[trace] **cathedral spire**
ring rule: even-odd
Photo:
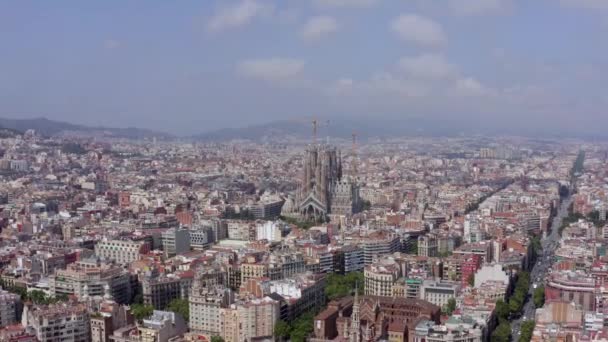
[[[351,325],[350,338],[350,342],[361,342],[360,317],[360,306],[358,290],[358,281],[355,288],[355,293],[353,305],[353,309],[351,317]]]

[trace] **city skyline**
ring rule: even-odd
[[[405,126],[408,118],[422,118],[432,122],[455,121],[493,129],[505,127],[512,131],[549,129],[598,133],[608,122],[603,110],[608,102],[601,79],[607,68],[602,59],[606,49],[601,39],[608,28],[608,5],[602,1],[558,1],[472,0],[432,2],[424,1],[336,0],[285,1],[239,0],[204,2],[182,2],[178,5],[156,2],[86,4],[73,1],[62,1],[49,4],[22,1],[2,4],[0,14],[1,55],[0,117],[23,118],[43,117],[87,125],[117,127],[133,126],[184,135],[282,120],[299,119],[312,116],[358,120],[373,118],[402,121]]]

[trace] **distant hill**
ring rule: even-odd
[[[328,129],[324,120],[319,120],[318,138],[323,139],[327,136],[334,138],[351,139],[353,131],[357,133],[359,139],[400,137],[405,136],[453,136],[464,132],[470,133],[470,126],[455,122],[438,124],[430,120],[419,118],[395,120],[362,119],[332,120]],[[202,141],[224,141],[244,139],[244,140],[261,141],[283,140],[287,138],[302,139],[312,139],[312,124],[308,122],[302,122],[286,120],[284,121],[277,121],[259,125],[255,125],[239,128],[229,128],[212,131],[197,135],[192,138]]]
[[[23,133],[17,130],[8,128],[4,128],[0,127],[0,138],[14,138],[23,134]]]
[[[46,118],[18,119],[0,118],[0,127],[14,130],[24,132],[29,129],[33,129],[39,134],[46,136],[57,136],[69,134],[72,135],[101,136],[132,139],[149,138],[156,137],[162,139],[168,139],[173,137],[170,134],[132,127],[126,128],[93,127],[68,123],[59,121],[50,120]]]

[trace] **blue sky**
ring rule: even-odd
[[[222,127],[235,127],[281,119],[306,118],[311,116],[349,118],[398,118],[419,117],[468,121],[472,124],[538,127],[549,124],[561,129],[593,130],[608,126],[608,114],[604,113],[608,100],[607,72],[608,0],[293,0],[67,1],[63,0],[45,1],[0,1],[0,117],[45,117],[85,124],[160,129],[180,134],[190,134]]]

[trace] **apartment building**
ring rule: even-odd
[[[420,298],[438,306],[442,307],[447,304],[450,298],[455,298],[458,294],[460,287],[459,283],[453,283],[436,281],[432,280],[425,280],[420,288]]]
[[[272,339],[274,332],[274,327],[279,318],[280,310],[279,302],[269,297],[244,301],[231,305],[230,308],[222,309],[220,313],[220,336],[227,342],[234,342],[249,341],[261,339]]]
[[[109,287],[111,295],[116,302],[121,303],[126,303],[130,302],[132,296],[131,275],[128,271],[115,264],[105,262],[98,258],[89,258],[71,264],[64,270],[56,270],[55,275],[49,276],[49,290],[52,295],[74,295],[80,299],[97,296],[102,297],[106,291],[106,287]]]
[[[206,286],[200,281],[195,281],[189,298],[190,320],[189,324],[191,331],[204,334],[210,336],[220,335],[220,313],[221,309],[229,307],[234,301],[234,294],[230,289],[220,285],[210,286]]]
[[[21,299],[19,295],[8,292],[9,291],[0,290],[0,327],[5,327],[13,324],[17,322],[18,320],[22,305]]]
[[[24,307],[22,322],[24,326],[29,326],[35,334],[38,341],[43,342],[70,341],[77,342],[88,342],[91,340],[90,335],[90,321],[88,308],[83,304],[70,304],[60,303],[62,304],[28,306]]]
[[[97,256],[112,260],[120,264],[128,264],[139,259],[140,255],[148,253],[150,249],[148,244],[143,241],[119,240],[110,240],[108,241],[100,241],[95,246],[95,253]]]
[[[372,264],[367,266],[364,268],[365,290],[365,295],[386,296],[393,296],[393,286],[400,276],[401,276],[400,269],[397,263],[390,259],[382,259]]]
[[[166,257],[170,257],[190,251],[190,244],[191,246],[190,237],[190,231],[185,229],[179,229],[173,228],[162,232],[161,238],[163,250]]]

